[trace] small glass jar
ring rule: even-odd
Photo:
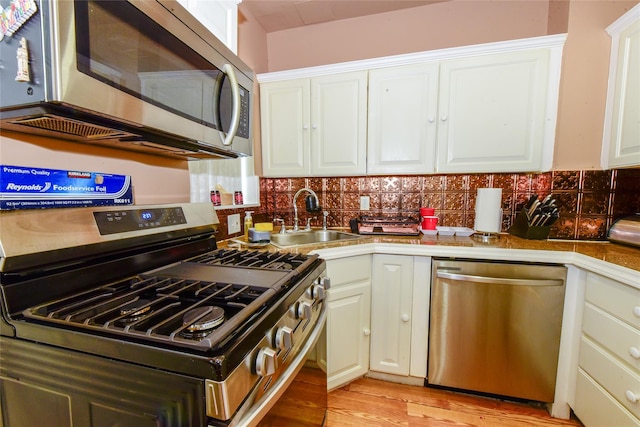
[[[242,191],[235,191],[234,194],[234,204],[237,205],[242,205],[243,203],[243,196]]]
[[[212,190],[210,193],[210,197],[211,201],[214,206],[221,206],[221,196],[219,191],[217,190]]]

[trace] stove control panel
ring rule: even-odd
[[[92,212],[101,235],[105,235],[119,233],[177,225],[187,223],[182,207],[168,207],[164,208],[151,208],[129,209],[102,211]]]

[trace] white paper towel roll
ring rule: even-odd
[[[477,195],[475,209],[475,230],[479,232],[490,233],[497,233],[501,231],[502,214],[501,205],[501,201],[502,189],[498,188],[479,188],[477,191]]]

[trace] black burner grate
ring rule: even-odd
[[[249,250],[242,251],[236,250],[219,249],[191,259],[190,262],[202,263],[209,265],[219,265],[270,269],[285,270],[294,270],[299,268],[310,260],[310,256],[297,254],[281,252],[268,252]]]
[[[232,284],[141,275],[101,287],[53,302],[28,309],[23,312],[26,317],[56,324],[64,324],[91,330],[121,334],[129,336],[182,345],[209,348],[229,333],[236,325],[228,321],[243,310],[254,312],[273,297],[273,291],[266,288]],[[210,331],[196,335],[183,333],[192,325],[183,323],[184,315],[191,310],[205,306],[215,306],[223,309],[225,322]]]

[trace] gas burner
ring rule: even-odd
[[[120,316],[126,316],[119,320],[126,323],[134,322],[140,319],[149,313],[151,309],[150,302],[148,299],[137,299],[130,302],[120,308]]]
[[[291,264],[290,263],[282,262],[276,262],[266,265],[266,268],[274,269],[287,270],[292,270],[293,268]]]
[[[224,318],[225,312],[223,308],[216,306],[202,306],[189,310],[183,317],[183,324],[188,326],[185,330],[191,333],[199,333],[210,330],[218,326],[224,322]]]

